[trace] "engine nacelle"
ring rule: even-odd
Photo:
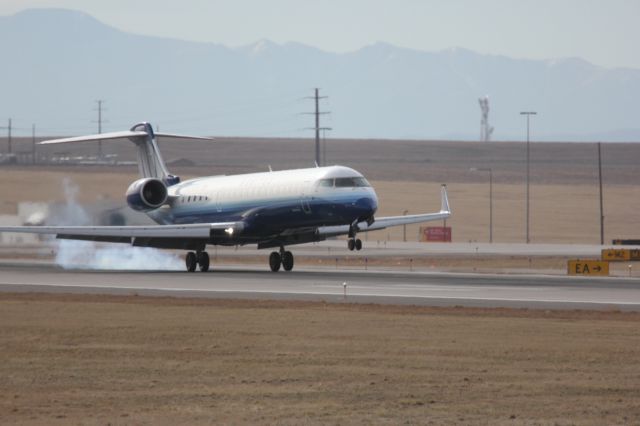
[[[143,178],[132,183],[127,190],[126,197],[128,205],[133,209],[139,211],[147,211],[156,209],[166,203],[168,196],[167,187],[161,180],[153,178]]]

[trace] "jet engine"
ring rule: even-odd
[[[133,209],[139,211],[147,211],[156,209],[166,203],[168,195],[167,188],[165,184],[161,180],[153,178],[143,178],[132,183],[127,190],[126,195],[126,199],[129,206]]]

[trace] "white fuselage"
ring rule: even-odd
[[[149,215],[160,223],[185,223],[236,220],[241,216],[256,209],[268,210],[280,208],[279,213],[285,215],[279,220],[302,221],[307,227],[311,218],[319,220],[317,226],[340,222],[337,216],[344,216],[343,208],[350,205],[355,212],[357,200],[369,200],[365,207],[373,208],[372,215],[377,207],[377,197],[374,190],[358,172],[350,168],[338,166],[312,168],[225,176],[217,176],[193,179],[169,187],[169,203]],[[359,186],[349,186],[349,178],[359,183],[365,182]],[[327,212],[329,216],[323,219],[322,214]],[[299,212],[305,213],[298,217]]]

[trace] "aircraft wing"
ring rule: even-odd
[[[48,234],[60,239],[67,239],[91,241],[128,243],[135,246],[140,246],[164,248],[187,248],[200,247],[207,243],[214,233],[233,232],[241,231],[245,225],[241,222],[222,222],[214,223],[175,225],[129,226],[16,226],[0,227],[0,232]]]
[[[371,225],[366,222],[361,222],[357,224],[358,232],[364,232],[384,229],[389,227],[410,224],[427,222],[431,221],[447,219],[451,216],[451,212],[445,185],[441,186],[441,208],[439,212],[422,214],[395,216],[383,217],[377,218]],[[349,233],[349,225],[342,225],[340,226],[327,226],[318,228],[318,234],[326,237],[342,235]]]

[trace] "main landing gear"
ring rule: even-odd
[[[360,239],[354,238],[350,238],[348,241],[347,245],[349,250],[352,251],[355,249],[355,250],[360,251],[362,248],[362,242]]]
[[[269,264],[271,271],[275,272],[279,271],[281,266],[286,271],[292,271],[294,264],[294,256],[290,251],[286,251],[282,246],[279,252],[272,252],[269,257]]]
[[[362,241],[356,237],[358,229],[357,223],[357,219],[349,226],[348,241],[347,246],[350,251],[356,250],[359,251],[362,249]]]
[[[185,259],[186,268],[188,272],[194,272],[199,264],[200,271],[205,272],[209,271],[210,261],[209,256],[207,252],[202,251],[197,253],[193,252],[188,252]]]

